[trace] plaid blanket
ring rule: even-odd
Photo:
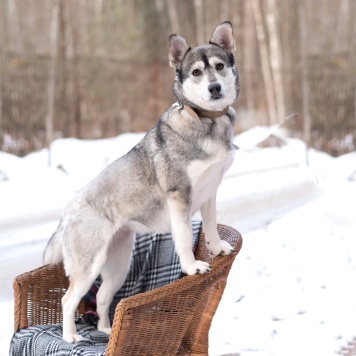
[[[182,273],[178,257],[175,251],[171,234],[158,234],[137,235],[130,269],[124,284],[116,294],[110,308],[110,320],[112,321],[117,303],[123,298],[136,294],[164,286],[181,277]],[[78,333],[86,339],[72,345],[62,340],[62,324],[33,326],[16,332],[11,340],[9,356],[80,356],[104,356],[109,336],[99,331],[93,326],[85,322],[86,318],[82,318],[76,322]],[[96,310],[96,303],[95,296],[101,282],[99,278],[83,299],[86,304],[90,306],[92,310]],[[201,222],[195,220],[192,224],[194,238],[193,249],[196,248]]]
[[[93,326],[89,326],[83,322],[77,322],[76,325],[78,333],[86,339],[73,344],[62,341],[62,324],[54,324],[34,326],[19,331],[15,333],[11,341],[9,356],[74,356],[78,355],[85,356],[104,356],[109,337],[107,334],[99,331]]]

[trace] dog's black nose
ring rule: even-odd
[[[221,89],[221,85],[218,83],[213,83],[208,86],[208,88],[209,92],[214,95],[216,95],[220,93]]]

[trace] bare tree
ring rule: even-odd
[[[244,15],[243,48],[243,63],[242,70],[244,74],[244,86],[246,98],[246,105],[249,113],[252,113],[256,108],[255,102],[254,97],[255,99],[254,77],[254,73],[258,67],[257,62],[256,49],[257,45],[256,40],[257,40],[256,36],[254,19],[251,4],[252,3],[248,1],[244,3]]]
[[[220,2],[220,22],[226,21],[229,17],[229,12],[230,5],[229,1],[225,0],[221,1]]]
[[[0,50],[0,132],[2,132],[3,127],[3,85],[4,87],[3,78],[4,74],[3,71],[5,60],[4,55],[5,55],[3,50]],[[4,26],[5,16],[3,15],[4,3],[0,3],[0,48],[5,48],[5,30]],[[2,140],[2,137],[0,137],[0,144]]]
[[[334,39],[334,51],[337,52],[345,49],[349,45],[347,36],[348,28],[352,26],[352,22],[350,21],[350,17],[352,13],[351,11],[351,6],[350,0],[340,0],[340,7],[338,13],[337,25],[336,30],[336,35]]]
[[[261,64],[266,96],[268,109],[269,121],[272,125],[277,122],[277,116],[276,103],[274,91],[273,80],[272,74],[270,66],[270,60],[266,35],[264,27],[261,5],[260,0],[251,0],[251,4],[254,16],[255,23],[256,27],[256,31],[259,45]]]
[[[180,34],[180,22],[179,15],[178,11],[177,4],[176,0],[167,0],[168,14],[171,26],[171,29],[172,33]]]
[[[205,32],[203,7],[203,1],[201,0],[194,0],[194,4],[196,21],[196,35],[197,43],[200,44],[205,43]]]
[[[159,15],[159,19],[162,29],[162,30],[166,30],[168,26],[167,25],[167,18],[165,15],[165,10],[164,1],[162,0],[155,0],[155,4],[157,11]]]
[[[309,95],[310,91],[309,86],[308,72],[307,55],[307,51],[306,53],[308,47],[307,42],[307,24],[304,3],[299,2],[298,12],[299,18],[300,45],[301,70],[302,94],[302,101],[303,123],[303,133],[304,139],[308,147],[309,147],[311,139],[311,119],[309,109]]]
[[[11,42],[14,46],[14,50],[18,53],[22,53],[23,51],[23,43],[20,28],[19,19],[16,2],[15,0],[7,0],[8,18],[9,22],[8,22],[10,30],[11,35]]]
[[[51,17],[50,28],[50,66],[48,78],[47,95],[47,103],[46,128],[46,144],[48,148],[52,141],[53,137],[53,127],[54,117],[55,99],[56,75],[57,42],[58,34],[59,4],[59,0],[54,0],[52,3]]]
[[[352,46],[352,61],[353,81],[353,88],[354,88],[353,92],[354,104],[353,102],[354,108],[353,107],[354,112],[354,122],[353,139],[356,146],[356,36],[352,36],[351,40]],[[356,4],[354,1],[352,4],[351,10],[354,15],[352,20],[351,33],[356,33],[356,14],[355,16],[356,10]]]
[[[275,94],[276,110],[277,118],[277,122],[281,123],[285,118],[285,105],[284,94],[282,59],[282,55],[279,37],[279,32],[277,28],[277,24],[278,8],[275,0],[267,0],[266,21],[268,30],[269,40],[269,54],[271,70],[272,70],[273,87]]]
[[[71,29],[72,47],[71,51],[73,56],[73,60],[72,88],[73,104],[74,109],[73,111],[75,127],[75,133],[76,137],[81,138],[82,136],[82,114],[81,109],[82,99],[80,83],[80,50],[81,52],[80,34],[79,30],[80,26],[80,17],[73,18],[72,16],[70,23]],[[97,7],[95,14],[97,20],[100,15],[102,8]],[[102,6],[102,3],[100,1],[96,3],[98,6]],[[71,16],[73,15],[73,11],[70,11]]]

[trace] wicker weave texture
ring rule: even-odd
[[[160,288],[123,299],[117,306],[106,353],[107,356],[120,355],[208,355],[208,335],[212,319],[222,296],[226,284],[226,280],[232,264],[242,245],[242,237],[237,231],[230,227],[223,225],[218,225],[218,231],[221,238],[227,241],[234,247],[235,251],[228,256],[220,256],[213,258],[205,246],[204,234],[200,231],[198,246],[195,253],[196,258],[209,262],[212,267],[212,272],[201,275],[186,276],[170,284]],[[57,265],[47,265],[16,277],[14,284],[15,309],[14,322],[15,331],[21,328],[39,324],[62,323],[61,300],[69,285],[68,279],[64,273],[63,264]],[[85,311],[83,305],[79,305],[76,314],[76,318]]]

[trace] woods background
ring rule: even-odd
[[[290,129],[293,135],[304,139],[309,145],[336,155],[355,150],[356,144],[356,0],[347,0],[162,0],[0,0],[0,150],[21,155],[46,146],[57,137],[99,138],[114,136],[127,131],[145,131],[152,127],[163,112],[175,101],[172,92],[173,72],[167,63],[168,37],[173,32],[185,37],[191,46],[207,42],[217,24],[229,19],[233,24],[237,48],[236,57],[240,72],[241,92],[239,100],[234,106],[238,113],[239,122],[236,133],[252,126],[279,123]]]

